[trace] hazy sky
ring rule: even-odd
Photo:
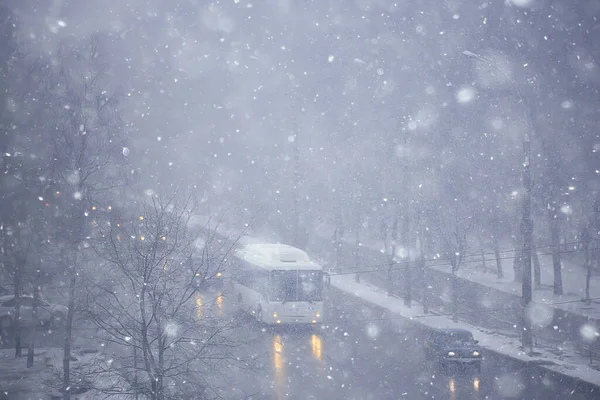
[[[351,216],[354,202],[366,213],[377,213],[384,197],[397,202],[403,195],[420,203],[441,204],[445,198],[481,199],[484,192],[499,191],[503,203],[519,188],[522,133],[534,131],[534,149],[540,161],[533,166],[542,171],[551,150],[560,163],[561,186],[565,190],[571,177],[586,199],[594,196],[591,190],[598,181],[597,131],[600,73],[597,56],[600,4],[594,1],[569,2],[545,0],[474,1],[462,0],[396,2],[381,1],[199,1],[52,1],[8,0],[18,13],[24,48],[52,57],[62,40],[79,40],[98,33],[104,37],[104,55],[110,63],[113,82],[127,95],[123,113],[130,125],[131,155],[143,171],[146,186],[154,187],[182,180],[203,186],[213,202],[233,203],[254,210],[265,204],[271,213],[289,209],[293,192],[294,146],[299,145],[302,205],[306,214],[331,213],[336,202],[345,201],[343,210]],[[463,56],[465,49],[480,55],[480,59]]]

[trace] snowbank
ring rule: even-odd
[[[587,359],[574,354],[567,360],[545,349],[535,348],[539,355],[531,356],[520,350],[520,339],[503,335],[497,332],[493,332],[462,322],[454,322],[448,317],[425,314],[421,305],[413,301],[410,308],[404,305],[403,299],[387,296],[385,291],[369,284],[356,282],[352,276],[338,275],[331,277],[331,285],[344,292],[355,296],[371,304],[427,327],[436,328],[459,328],[466,329],[472,332],[474,337],[484,349],[518,361],[534,364],[555,374],[559,374],[569,378],[583,381],[600,389],[600,371],[590,366]]]

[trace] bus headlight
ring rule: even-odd
[[[316,318],[320,318],[321,316],[320,311],[316,311]]]
[[[278,316],[277,312],[273,312],[273,317],[275,320]]]

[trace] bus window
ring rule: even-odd
[[[323,283],[322,273],[319,271],[298,271],[299,290],[298,291],[298,301],[322,301],[322,281]]]
[[[298,280],[297,271],[271,271],[271,277],[270,294],[269,299],[272,301],[278,301],[282,302],[297,301],[297,286]]]

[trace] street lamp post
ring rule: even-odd
[[[523,203],[521,223],[521,230],[524,239],[523,248],[523,267],[522,290],[522,330],[521,339],[524,351],[532,351],[533,345],[533,339],[531,321],[528,315],[529,310],[529,306],[532,300],[532,248],[533,222],[531,214],[531,194],[532,190],[531,186],[531,140],[530,135],[526,133],[523,139],[524,158],[523,167],[523,185],[525,193]],[[496,69],[507,78],[516,94],[520,97],[519,101],[523,103],[523,98],[511,77],[504,71],[490,60],[476,53],[466,50],[462,54],[470,58],[473,58],[483,62]]]

